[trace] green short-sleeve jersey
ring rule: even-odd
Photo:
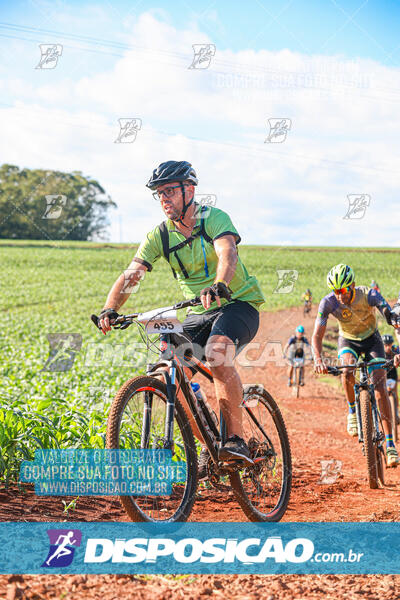
[[[212,285],[215,279],[218,260],[213,244],[205,240],[202,235],[177,251],[178,255],[188,274],[187,279],[183,275],[173,251],[169,256],[169,263],[176,272],[178,282],[185,298],[189,299],[199,295],[201,290],[208,285]],[[256,277],[249,275],[239,256],[234,276],[229,285],[233,293],[232,300],[246,301],[257,309],[265,300]],[[224,235],[233,235],[238,245],[241,239],[228,214],[221,210],[214,207],[208,207],[203,213],[205,232],[213,242]],[[164,257],[162,241],[159,225],[149,232],[138,248],[134,260],[143,264],[151,271],[153,265],[160,257]],[[176,229],[172,220],[166,220],[169,237],[169,247],[172,248],[186,239],[184,235]],[[191,312],[198,314],[206,312],[202,306],[192,307]],[[201,221],[198,217],[192,235],[200,230]],[[214,301],[209,310],[213,310],[217,306]],[[220,304],[227,304],[226,300],[222,299]]]

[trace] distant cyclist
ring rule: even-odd
[[[302,295],[302,300],[304,301],[304,305],[303,309],[304,315],[305,315],[311,311],[312,305],[312,294],[311,292],[308,288]]]
[[[380,289],[378,285],[375,280],[372,280],[370,286],[370,288],[378,292],[379,293],[380,293]]]
[[[387,360],[392,360],[397,355],[399,355],[400,351],[399,346],[394,345],[394,340],[392,335],[388,334],[383,334],[382,339],[384,344],[385,356]],[[394,385],[392,391],[394,395],[395,399],[396,405],[398,404],[398,376],[396,367],[394,366],[393,368],[387,371],[387,382],[392,381]],[[397,413],[397,421],[400,422],[399,415]]]
[[[333,291],[321,300],[312,339],[315,367],[316,373],[327,373],[327,368],[322,359],[322,341],[325,334],[328,317],[331,313],[338,321],[339,328],[338,349],[338,356],[343,364],[348,365],[355,364],[363,352],[368,361],[375,359],[385,359],[385,354],[382,339],[377,328],[377,321],[375,311],[376,306],[390,325],[392,318],[392,314],[389,304],[376,290],[363,286],[355,286],[355,276],[353,270],[348,265],[338,264],[327,274],[327,285]],[[381,415],[383,427],[386,438],[387,467],[396,467],[400,460],[392,438],[391,425],[391,412],[386,385],[386,373],[384,369],[371,366],[370,370]],[[357,420],[355,412],[355,404],[354,387],[355,379],[353,370],[343,369],[342,382],[349,408],[347,424],[347,431],[352,436],[357,436]]]
[[[284,349],[284,356],[287,357],[290,362],[288,370],[288,386],[291,387],[294,367],[293,366],[293,358],[305,358],[305,347],[308,347],[309,351],[311,350],[310,345],[307,339],[304,335],[304,327],[300,324],[295,331],[295,335],[290,337]],[[300,369],[299,385],[304,387],[304,365]]]

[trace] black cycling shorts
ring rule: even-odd
[[[392,379],[396,381],[398,380],[398,377],[397,370],[398,369],[394,368],[387,371],[387,379]]]
[[[185,337],[180,334],[171,334],[171,340],[175,347],[181,348],[177,353],[181,358],[183,354],[182,348],[186,345],[186,349],[191,345],[193,355],[201,361],[205,361],[205,349],[208,339],[214,335],[220,335],[228,337],[236,346],[235,357],[255,336],[259,327],[259,311],[246,302],[236,300],[224,306],[202,314],[191,314],[183,321],[183,326]],[[166,340],[165,334],[161,336],[161,340]]]
[[[338,357],[340,358],[345,352],[351,352],[357,361],[360,355],[364,354],[367,361],[374,359],[385,359],[385,354],[383,342],[379,331],[377,330],[369,337],[363,340],[352,340],[339,336],[338,341]],[[380,368],[378,365],[376,368]]]

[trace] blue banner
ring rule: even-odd
[[[400,574],[400,523],[170,523],[160,524],[138,523],[99,523],[73,522],[70,527],[65,523],[10,523],[0,523],[0,541],[3,549],[0,558],[0,574],[68,573],[73,574],[130,573],[145,574],[216,573],[245,574],[310,573],[327,574]]]

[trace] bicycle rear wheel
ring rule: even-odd
[[[165,445],[165,427],[167,394],[165,384],[154,377],[140,376],[127,381],[120,389],[114,399],[109,415],[107,427],[106,447],[112,449],[163,449]],[[172,483],[170,495],[126,496],[118,496],[121,502],[132,521],[161,522],[187,521],[194,503],[197,485],[197,454],[193,434],[182,406],[176,398],[175,402],[174,429],[173,435],[174,443],[173,460],[186,462],[186,480]]]
[[[390,405],[391,409],[392,429],[393,440],[396,444],[398,440],[398,422],[397,424],[398,411],[397,402],[393,392],[389,392]]]
[[[269,393],[261,386],[254,386],[249,394],[245,394],[246,402],[243,409],[243,434],[256,465],[230,474],[230,480],[233,491],[243,511],[251,521],[279,521],[283,516],[287,508],[291,492],[292,472],[290,445],[285,425],[280,411],[276,403]]]
[[[369,392],[366,390],[360,390],[360,408],[364,445],[364,450],[367,462],[368,476],[368,481],[370,489],[376,489],[379,487],[378,466],[378,446],[373,442],[374,434],[374,428],[372,416]]]

